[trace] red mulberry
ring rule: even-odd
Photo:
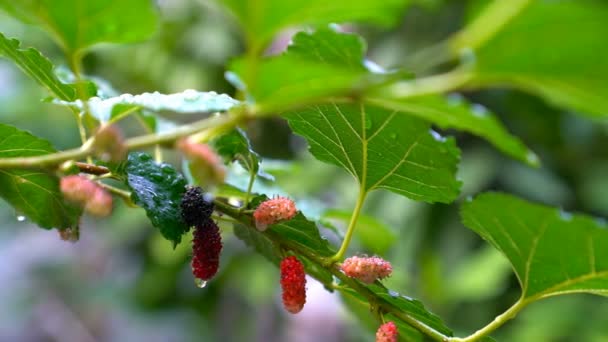
[[[355,278],[365,283],[372,284],[375,280],[387,277],[392,273],[392,266],[389,262],[379,257],[362,257],[355,256],[348,258],[342,263],[341,268],[344,273],[351,278]]]
[[[222,243],[219,228],[216,223],[211,220],[207,220],[203,225],[196,226],[194,231],[193,248],[193,253],[191,265],[194,277],[199,280],[206,281],[212,278],[217,272],[219,264],[220,253],[222,249]]]
[[[284,197],[279,197],[262,202],[255,211],[253,215],[257,230],[264,231],[270,225],[293,218],[296,215],[297,211],[295,204],[292,200]]]
[[[398,340],[398,331],[396,325],[391,321],[381,325],[378,329],[376,333],[376,342],[397,342]]]
[[[303,264],[294,256],[290,256],[282,260],[280,267],[281,275],[282,299],[285,309],[290,313],[295,314],[301,311],[306,301],[306,278]]]

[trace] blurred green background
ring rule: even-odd
[[[232,235],[230,227],[223,227],[224,247],[219,275],[204,289],[195,288],[190,271],[188,242],[174,250],[150,225],[142,209],[130,209],[117,202],[113,216],[104,220],[83,220],[80,242],[73,244],[60,240],[56,231],[46,231],[16,219],[18,215],[5,202],[0,202],[0,341],[371,341],[377,324],[364,306],[342,300],[310,280],[307,304],[300,315],[286,315],[281,307],[278,270]],[[458,203],[469,196],[485,190],[501,190],[544,203],[599,216],[608,216],[608,149],[608,127],[551,106],[537,98],[514,90],[496,90],[461,94],[495,112],[509,129],[540,155],[543,166],[537,170],[505,157],[480,139],[453,131],[463,152],[460,175],[464,183],[462,194],[454,206],[417,203],[384,191],[376,191],[369,199],[351,252],[380,253],[393,263],[395,274],[385,282],[388,287],[423,301],[430,310],[440,315],[458,336],[468,334],[488,323],[512,304],[519,295],[518,283],[505,259],[459,222]],[[158,2],[162,23],[154,38],[141,44],[99,46],[85,58],[85,73],[103,78],[119,92],[138,93],[148,91],[179,92],[189,88],[234,94],[234,90],[224,79],[226,61],[242,52],[243,47],[237,29],[222,9],[211,1],[167,0]],[[283,119],[271,119],[252,123],[246,128],[256,150],[266,158],[263,168],[276,176],[276,184],[257,184],[259,190],[289,194],[309,216],[316,217],[331,209],[323,219],[341,229],[355,200],[356,184],[345,172],[311,159],[302,140],[292,135]],[[608,303],[587,294],[546,299],[525,309],[519,316],[492,335],[499,341],[608,341]],[[368,39],[368,57],[385,68],[404,66],[410,53],[448,36],[464,25],[468,1],[419,0],[403,14],[401,24],[389,31],[356,26],[352,29]],[[48,94],[6,60],[0,60],[0,120],[48,139],[59,149],[79,146],[76,124],[70,111],[39,101]],[[60,49],[40,30],[26,26],[0,13],[0,31],[42,51],[57,65],[65,65]],[[134,121],[122,123],[126,132],[140,134]],[[231,178],[238,183],[245,177],[235,169]],[[179,159],[167,151],[166,158],[178,166]],[[288,32],[277,44],[289,40]]]

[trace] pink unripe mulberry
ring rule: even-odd
[[[66,199],[70,201],[78,204],[86,210],[89,213],[96,216],[103,217],[107,216],[112,213],[113,201],[112,197],[109,193],[96,183],[92,181],[85,176],[74,175],[63,177],[60,181],[60,189]]]
[[[295,314],[301,311],[306,301],[306,278],[303,264],[294,256],[289,256],[282,260],[280,266],[281,278],[280,282],[283,291],[282,296],[283,305],[288,312]]]
[[[202,184],[221,184],[224,182],[226,174],[226,169],[220,157],[208,145],[192,142],[187,139],[183,139],[177,142],[176,146],[191,163],[190,168],[193,176]]]
[[[379,257],[364,257],[354,256],[346,259],[341,266],[341,270],[348,276],[369,284],[373,283],[375,280],[387,277],[392,273],[392,266],[389,262]]]
[[[217,272],[219,265],[220,255],[222,248],[222,243],[219,228],[213,220],[209,219],[201,225],[195,227],[193,242],[193,254],[191,264],[193,274],[195,278],[205,281],[211,279]]]
[[[381,325],[379,328],[376,333],[376,342],[397,342],[398,340],[398,331],[396,325],[391,321]]]
[[[290,220],[296,215],[297,211],[295,204],[292,200],[284,197],[278,197],[273,199],[267,200],[261,203],[255,211],[253,215],[257,230],[264,231],[270,225],[283,221]]]
[[[111,161],[118,162],[124,159],[127,155],[127,149],[124,143],[124,138],[120,130],[115,125],[107,125],[101,127],[96,133],[92,148],[97,157],[104,161]]]

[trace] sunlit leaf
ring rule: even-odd
[[[487,41],[474,50],[475,59],[470,86],[480,87],[493,86],[510,86],[534,93],[557,105],[566,107],[594,117],[607,117],[608,111],[608,47],[605,43],[608,27],[605,23],[608,18],[608,2],[594,0],[564,0],[560,1],[529,1],[530,5]],[[470,43],[467,36],[458,36],[455,42],[455,53],[468,48]],[[488,28],[478,27],[481,31]],[[480,15],[487,14],[482,11]]]
[[[352,104],[330,104],[313,106],[285,115],[294,132],[306,138],[310,146],[310,152],[318,159],[341,167],[353,175],[359,182],[363,190],[370,191],[380,187],[416,200],[432,202],[451,202],[459,193],[460,182],[456,180],[455,175],[460,153],[452,138],[444,138],[431,130],[428,124],[418,119],[373,106]]]
[[[392,0],[378,1],[356,0],[336,0],[332,1],[316,0],[293,0],[289,1],[277,0],[220,0],[220,2],[227,6],[236,17],[246,35],[248,42],[254,48],[258,49],[264,46],[278,31],[287,27],[306,24],[318,26],[323,26],[331,23],[352,22],[361,22],[372,23],[386,26],[396,23],[400,18],[409,0]]]
[[[173,112],[187,114],[192,114],[209,113],[226,111],[240,103],[225,94],[219,94],[215,92],[200,92],[190,89],[179,93],[169,94],[162,94],[157,92],[151,93],[145,93],[137,95],[125,94],[115,97],[104,99],[96,97],[89,99],[88,104],[90,112],[93,116],[102,122],[116,121],[128,115],[138,112],[143,109],[155,112]],[[71,102],[63,101],[54,101],[56,104],[80,108],[84,107],[81,100]]]
[[[565,213],[557,209],[525,201],[509,195],[496,193],[486,193],[463,205],[461,214],[465,225],[480,235],[506,256],[511,263],[522,288],[522,298],[532,300],[568,293],[590,293],[608,296],[608,248],[608,229],[592,217]]]
[[[66,84],[62,83],[54,73],[54,67],[50,61],[37,50],[33,48],[21,49],[20,42],[16,39],[9,39],[0,33],[0,55],[12,61],[26,74],[48,90],[52,94],[59,99],[67,101],[74,101],[77,97],[77,92],[74,85]]]
[[[74,53],[95,44],[104,42],[117,43],[126,43],[140,41],[149,37],[157,28],[157,14],[152,1],[146,0],[132,0],[128,1],[116,0],[22,0],[18,1],[6,0],[0,0],[0,7],[17,18],[27,23],[36,25],[42,28],[57,41],[67,52]]]

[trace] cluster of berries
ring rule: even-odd
[[[180,203],[182,220],[190,227],[194,227],[193,240],[193,252],[191,264],[193,274],[196,279],[200,281],[206,281],[212,278],[216,274],[219,267],[219,261],[222,248],[222,243],[219,228],[215,222],[211,219],[211,215],[214,209],[214,204],[206,195],[200,187],[188,187]]]
[[[111,213],[113,200],[111,195],[97,183],[82,175],[72,175],[61,178],[60,189],[65,199],[81,206],[87,212],[96,216],[103,217],[107,216]]]

